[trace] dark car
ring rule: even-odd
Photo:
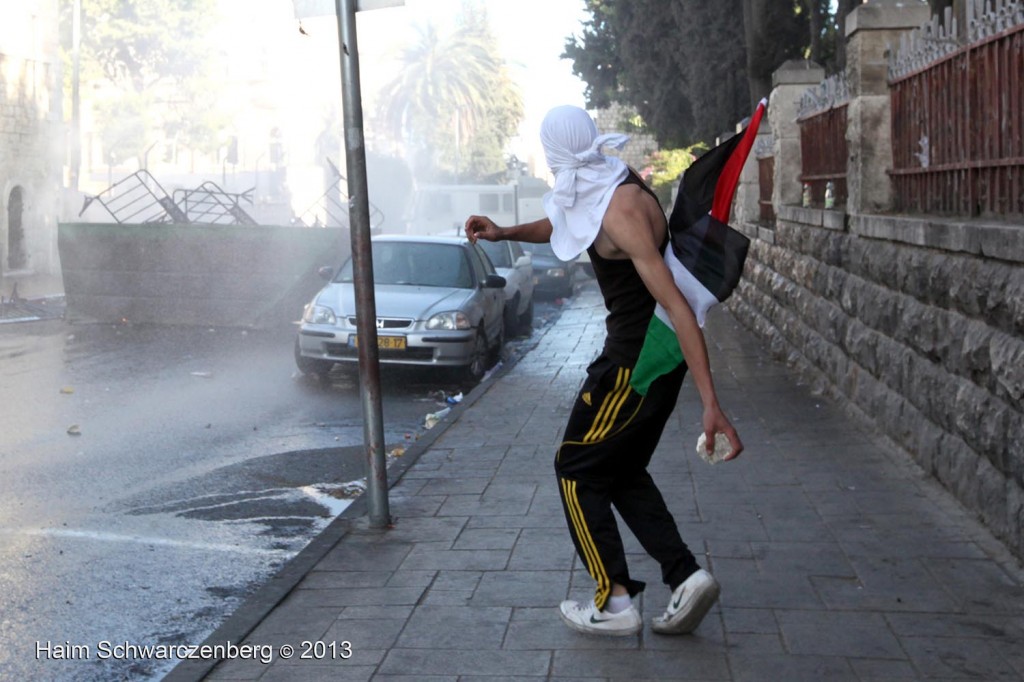
[[[533,278],[536,294],[549,297],[567,297],[572,295],[574,283],[573,278],[576,266],[576,259],[569,261],[563,261],[556,256],[548,243],[523,243],[523,248],[531,255],[533,271]]]

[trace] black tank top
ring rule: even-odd
[[[633,367],[639,355],[656,302],[639,275],[630,259],[604,259],[598,253],[592,244],[587,250],[608,312],[606,319],[607,336],[605,341],[604,354],[621,366]],[[629,174],[619,185],[636,184],[657,200],[656,195],[631,168]],[[659,249],[663,254],[668,242],[668,230]]]

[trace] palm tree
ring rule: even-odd
[[[418,158],[414,165],[435,175],[440,168],[460,175],[461,151],[476,146],[481,135],[499,135],[500,140],[491,140],[500,149],[515,131],[523,111],[521,96],[508,76],[504,62],[492,47],[494,43],[484,22],[466,21],[445,39],[433,24],[418,27],[418,39],[403,49],[400,57],[401,73],[380,90],[380,120],[392,138],[405,142],[408,153]],[[497,132],[492,120],[496,118],[504,121],[515,119],[510,131],[505,124]],[[498,167],[504,165],[499,152]]]

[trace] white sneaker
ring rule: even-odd
[[[694,631],[720,596],[720,587],[716,579],[704,569],[699,569],[673,591],[666,611],[663,615],[652,620],[652,631],[662,634],[686,634]]]
[[[625,610],[614,614],[596,609],[593,599],[585,605],[573,600],[566,600],[560,604],[560,614],[563,621],[570,627],[580,632],[591,634],[618,636],[626,636],[638,633],[644,625],[638,611],[632,604]]]

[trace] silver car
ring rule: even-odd
[[[506,278],[505,297],[506,334],[510,336],[529,336],[532,326],[534,307],[534,292],[533,269],[531,257],[525,253],[523,247],[519,242],[506,240],[497,242],[479,241],[478,243],[488,255],[498,274]]]
[[[372,246],[379,357],[382,364],[462,367],[469,378],[478,379],[499,356],[505,339],[503,310],[505,279],[497,274],[486,253],[463,237],[386,235],[373,238]],[[301,372],[326,376],[334,364],[358,362],[353,268],[351,258],[305,308],[295,346],[295,360]]]

